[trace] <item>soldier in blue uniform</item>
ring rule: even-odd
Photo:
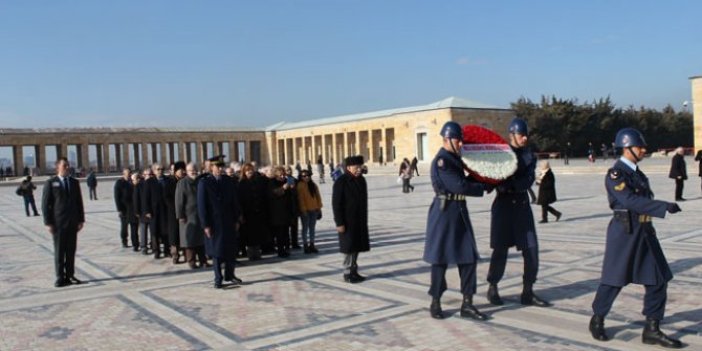
[[[533,285],[537,277],[539,263],[538,256],[538,245],[533,214],[530,206],[528,190],[535,181],[535,170],[537,159],[528,145],[528,129],[526,121],[520,118],[514,118],[508,128],[510,145],[517,157],[518,165],[516,172],[496,187],[497,195],[493,203],[491,211],[491,236],[490,245],[493,250],[487,279],[490,285],[488,291],[487,298],[492,305],[502,305],[503,301],[499,295],[497,285],[504,275],[509,247],[515,246],[521,251],[524,261],[523,288],[521,296],[521,304],[548,307],[550,303],[536,296],[533,292]]]
[[[432,265],[431,272],[431,285],[428,293],[432,296],[430,311],[431,317],[438,319],[444,318],[439,300],[447,287],[445,275],[448,264],[458,264],[463,300],[459,315],[479,320],[486,320],[487,316],[479,311],[473,306],[472,298],[476,290],[476,264],[479,256],[464,196],[482,196],[485,190],[492,190],[491,186],[476,182],[465,175],[462,161],[459,154],[463,139],[461,126],[449,120],[442,128],[443,145],[432,162],[431,169],[431,180],[436,195],[430,207],[428,214],[424,255],[424,260]]]
[[[663,318],[667,296],[667,283],[673,276],[665,258],[650,217],[665,218],[666,212],[675,213],[682,210],[676,203],[655,200],[647,178],[637,165],[642,159],[646,151],[646,143],[641,133],[634,128],[625,128],[616,133],[615,146],[622,149],[622,156],[608,171],[605,182],[610,208],[614,211],[613,217],[608,226],[601,281],[592,305],[593,316],[588,327],[594,339],[602,341],[609,340],[604,328],[604,320],[622,287],[630,283],[645,285],[644,307],[642,313],[647,317],[641,341],[646,344],[656,344],[670,348],[682,348],[681,341],[666,336],[659,328],[659,321]]]

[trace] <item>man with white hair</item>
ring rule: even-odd
[[[669,178],[674,179],[675,181],[675,201],[685,201],[682,195],[684,185],[684,181],[687,180],[686,164],[684,160],[684,150],[681,146],[675,149],[675,154],[672,159],[671,166],[669,174]]]

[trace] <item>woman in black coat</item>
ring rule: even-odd
[[[293,215],[293,202],[292,191],[295,183],[287,181],[285,168],[277,166],[274,170],[275,178],[270,180],[268,184],[269,224],[270,223],[273,233],[276,238],[276,244],[278,256],[282,258],[289,257],[289,230]]]
[[[536,181],[539,186],[539,190],[537,203],[542,206],[542,219],[539,223],[548,223],[547,213],[549,212],[555,216],[557,221],[561,218],[562,213],[556,210],[550,205],[556,201],[555,178],[548,162],[545,160],[540,163],[540,178]]]
[[[248,163],[242,167],[241,174],[241,179],[239,183],[240,202],[242,209],[244,220],[241,227],[240,232],[243,239],[247,244],[247,252],[249,260],[257,260],[261,258],[261,246],[269,240],[268,207],[268,179],[261,175],[255,171],[252,164]]]

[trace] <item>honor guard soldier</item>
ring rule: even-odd
[[[428,215],[425,246],[423,259],[431,265],[431,285],[428,293],[432,296],[430,311],[431,317],[438,319],[444,318],[439,300],[447,287],[445,275],[448,264],[457,264],[460,277],[463,300],[460,312],[461,317],[468,317],[478,320],[486,320],[487,316],[476,309],[471,300],[476,291],[476,266],[479,256],[464,196],[473,196],[480,197],[486,189],[491,190],[491,186],[479,183],[466,176],[460,154],[463,139],[461,126],[457,123],[449,120],[442,128],[443,146],[438,152],[431,165],[431,175],[432,185],[436,195],[430,207]]]
[[[682,348],[681,342],[666,335],[659,328],[659,321],[663,318],[667,296],[667,283],[673,276],[664,255],[651,221],[651,217],[664,218],[666,212],[673,213],[682,211],[676,203],[655,200],[647,178],[638,166],[646,151],[646,143],[641,132],[632,128],[624,128],[617,133],[614,145],[622,150],[622,156],[608,171],[605,182],[609,205],[613,212],[613,217],[608,226],[605,252],[602,270],[601,281],[592,305],[593,313],[589,326],[590,333],[596,340],[605,341],[609,340],[604,328],[604,320],[622,287],[630,283],[645,285],[644,304],[642,314],[646,316],[646,321],[642,336],[642,342],[646,344],[656,344],[670,348]]]
[[[497,186],[497,193],[491,209],[491,236],[490,245],[493,250],[487,278],[489,285],[487,297],[490,303],[494,305],[502,305],[503,301],[499,295],[497,285],[504,275],[509,247],[516,246],[522,253],[524,262],[523,289],[521,296],[521,304],[548,307],[550,303],[536,296],[532,289],[537,277],[539,263],[538,256],[538,245],[533,214],[530,205],[528,191],[535,180],[536,157],[528,146],[528,129],[526,121],[520,118],[514,118],[509,125],[508,129],[510,146],[517,157],[518,165],[515,173]]]

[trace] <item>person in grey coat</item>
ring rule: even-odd
[[[186,167],[186,177],[179,180],[176,186],[175,199],[175,210],[179,223],[179,241],[185,253],[185,259],[191,269],[197,268],[196,262],[199,262],[200,267],[207,267],[208,265],[204,250],[204,233],[201,227],[198,215],[197,198],[197,187],[198,183],[197,174],[197,169],[194,163],[189,163]]]

